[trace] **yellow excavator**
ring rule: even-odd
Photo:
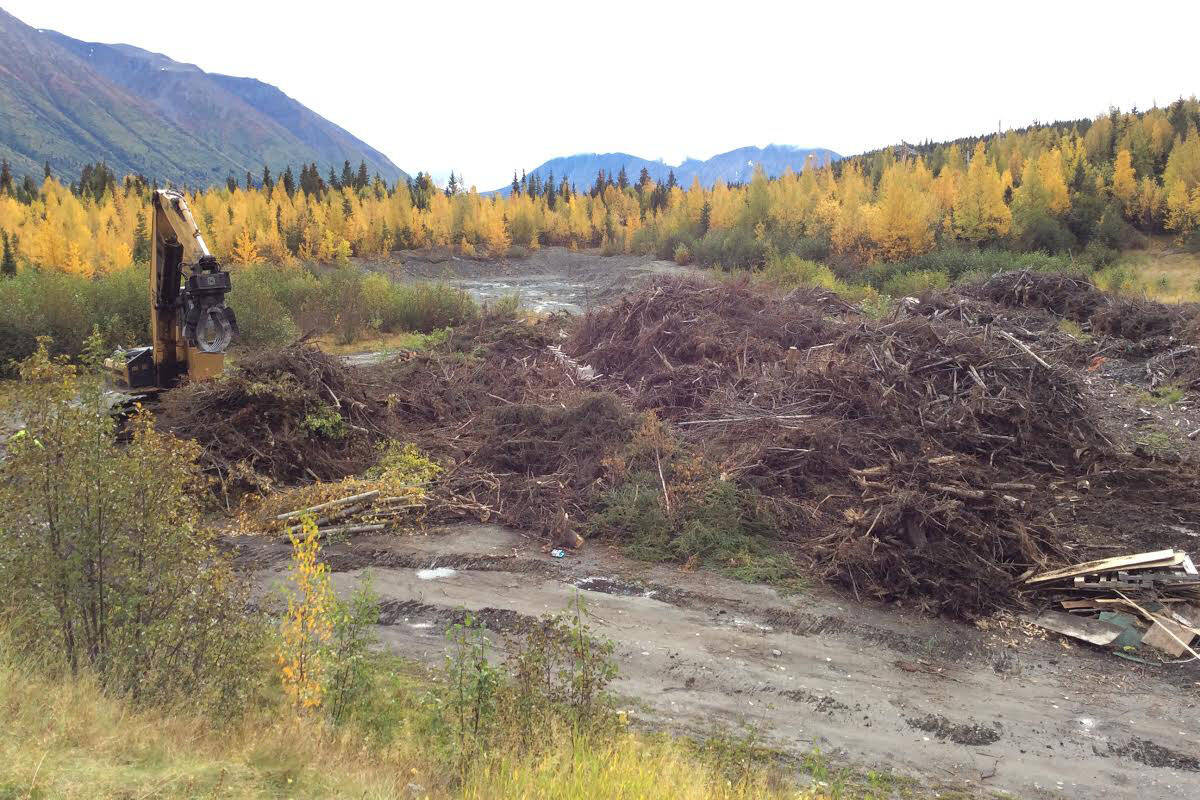
[[[214,377],[222,374],[226,351],[238,333],[235,315],[225,303],[225,297],[232,287],[230,276],[208,249],[184,197],[175,190],[155,190],[152,199],[151,248],[149,298],[150,302],[152,345],[127,350],[107,362],[118,388],[142,394],[152,394],[177,386],[184,380],[195,381]]]

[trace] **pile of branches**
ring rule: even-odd
[[[997,274],[965,291],[971,296],[991,301],[1000,305],[1024,309],[1041,309],[1078,323],[1088,322],[1099,311],[1111,305],[1111,298],[1091,283],[1079,277],[1061,273],[1048,273],[1022,270]]]
[[[336,358],[300,342],[285,348],[248,355],[219,379],[188,384],[163,394],[155,412],[159,427],[204,446],[202,464],[224,482],[226,490],[241,490],[313,480],[322,481],[336,480],[369,467],[375,458],[375,441],[387,435],[388,424],[358,373]]]
[[[782,526],[782,545],[811,560],[827,577],[858,592],[967,617],[1011,600],[1013,583],[1020,574],[1061,554],[1061,542],[1039,519],[1037,495],[1048,483],[1084,473],[1107,444],[1091,421],[1081,390],[1068,370],[1052,366],[1012,334],[906,313],[880,324],[854,316],[835,319],[793,297],[774,299],[739,284],[714,284],[686,280],[661,283],[589,316],[568,347],[573,355],[605,375],[600,381],[628,397],[635,407],[652,408],[675,420],[678,430],[720,463],[724,473],[752,486],[773,502]]]
[[[558,351],[570,321],[564,316],[555,316],[533,323],[489,318],[456,331],[442,346],[370,369],[371,380],[386,388],[385,403],[406,440],[413,442],[445,466],[445,472],[430,492],[428,517],[437,521],[468,518],[497,520],[561,544],[574,544],[578,525],[605,486],[603,461],[628,440],[637,423],[636,416],[614,395],[592,392],[590,379]]]
[[[656,410],[663,418],[674,418],[703,407],[713,392],[752,386],[760,372],[793,349],[797,352],[829,341],[837,326],[827,319],[822,296],[799,292],[780,301],[752,288],[746,280],[717,284],[690,279],[657,283],[642,291],[625,297],[612,306],[586,316],[569,345],[568,352],[610,379],[620,382],[637,408]]]
[[[1071,320],[1096,336],[1107,336],[1142,345],[1138,350],[1148,353],[1172,345],[1176,339],[1194,339],[1200,315],[1195,305],[1171,305],[1135,297],[1108,294],[1081,278],[1058,273],[1042,273],[1025,270],[998,274],[965,290],[968,296],[1016,309],[1047,311],[1060,318]]]

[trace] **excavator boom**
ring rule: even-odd
[[[150,302],[152,345],[127,351],[121,361],[113,365],[120,385],[133,390],[152,391],[174,387],[184,379],[201,380],[219,375],[223,369],[225,352],[238,333],[235,315],[225,304],[225,297],[232,287],[230,276],[210,252],[182,194],[172,190],[155,190],[152,200],[152,218],[149,298]]]

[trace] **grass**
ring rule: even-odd
[[[1143,400],[1150,404],[1158,406],[1170,406],[1183,400],[1187,392],[1187,388],[1181,384],[1173,383],[1159,385],[1143,395]]]
[[[414,714],[427,679],[418,669],[397,663],[389,698],[377,712],[397,717],[388,721],[389,736],[380,736],[370,724],[362,728],[330,728],[312,717],[301,717],[273,703],[222,726],[187,708],[142,710],[105,695],[87,678],[53,681],[4,659],[0,666],[0,710],[6,722],[0,730],[0,799],[48,798],[382,798],[660,798],[668,786],[670,797],[738,800],[829,797],[821,790],[799,791],[779,771],[758,763],[731,781],[718,761],[707,759],[684,739],[625,731],[591,746],[575,742],[568,732],[536,755],[510,751],[472,766],[459,785],[450,779],[456,772],[426,739]]]
[[[1112,266],[1100,271],[1096,277],[1098,285],[1102,288],[1143,294],[1151,299],[1167,303],[1200,302],[1200,253],[1192,253],[1176,249],[1169,238],[1154,238],[1147,249],[1125,251]]]
[[[445,339],[446,329],[442,329],[429,333],[410,332],[384,333],[366,337],[349,344],[339,343],[336,336],[328,334],[309,340],[321,350],[331,355],[343,355],[367,352],[378,352],[389,353],[393,352],[423,350],[432,347]]]

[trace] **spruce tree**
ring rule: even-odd
[[[707,199],[702,206],[699,222],[701,237],[709,231],[711,222],[711,204]]]
[[[617,187],[623,192],[629,185],[627,173],[624,165],[620,168],[617,179]]]
[[[553,212],[556,208],[556,203],[557,197],[555,189],[553,172],[550,171],[543,186],[543,193],[546,199],[548,209]]]
[[[520,194],[520,184],[517,177],[516,170],[514,169],[512,182],[511,189],[511,195],[516,196]]]
[[[363,189],[367,187],[369,180],[367,165],[365,164],[365,160],[359,162],[360,163],[356,177],[355,188]]]
[[[50,164],[47,160],[44,164],[44,178],[50,178],[52,175]]]
[[[16,272],[16,263],[9,237],[6,231],[0,229],[0,242],[2,242],[2,251],[0,251],[0,275],[7,277],[15,276]]]
[[[264,165],[262,177],[262,187],[269,192],[273,189],[273,180],[270,169],[268,165]]]
[[[354,187],[354,173],[351,167],[349,160],[345,160],[344,163],[341,176],[341,186],[348,187]]]
[[[0,162],[0,192],[12,194],[13,186],[13,179],[9,163],[6,159]]]
[[[150,240],[145,216],[140,210],[136,216],[137,222],[134,233],[133,250],[133,258],[135,262],[149,262],[151,253],[150,246]]]

